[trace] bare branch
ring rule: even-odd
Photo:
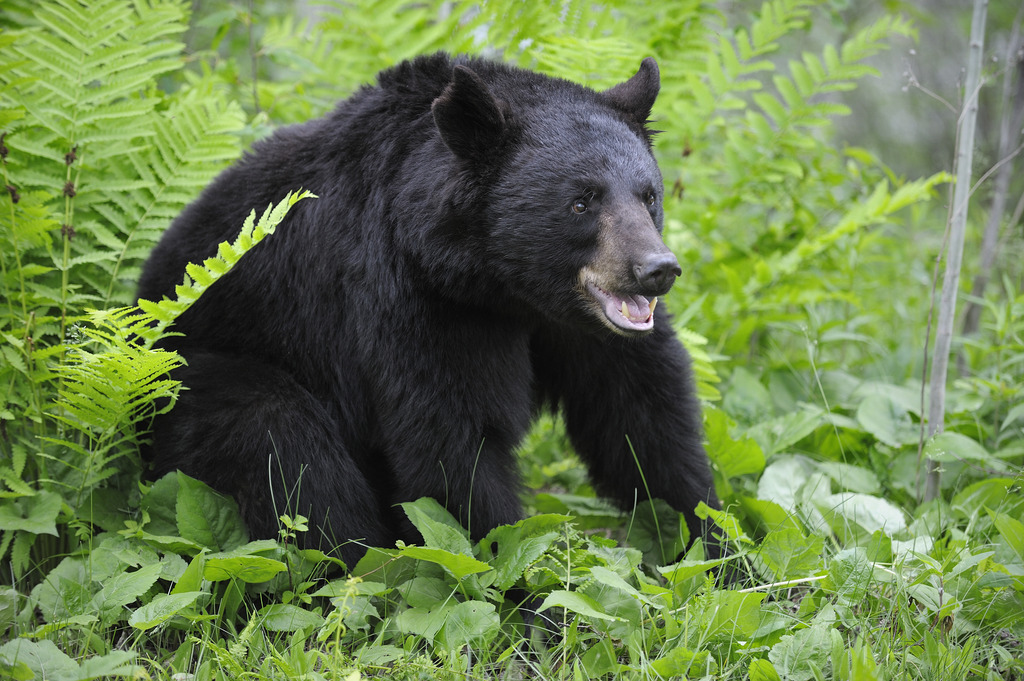
[[[930,437],[942,431],[945,417],[945,388],[953,330],[966,226],[966,219],[970,194],[974,139],[978,106],[978,93],[984,41],[984,31],[988,0],[974,0],[964,91],[966,96],[963,113],[960,118],[956,161],[955,165],[956,181],[950,215],[948,255],[939,309],[930,381],[930,400],[928,414],[928,433]],[[930,461],[924,497],[926,501],[936,498],[939,492],[940,468],[937,462]]]

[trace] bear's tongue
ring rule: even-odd
[[[640,295],[631,296],[612,293],[598,287],[594,286],[592,290],[601,301],[607,318],[615,325],[626,330],[645,331],[654,327],[653,310],[658,298],[649,299]]]

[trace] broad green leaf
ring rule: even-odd
[[[862,637],[858,637],[853,649],[851,660],[851,673],[850,677],[851,681],[881,681],[884,677],[879,675],[875,661],[868,640]]]
[[[176,520],[181,536],[209,548],[216,550],[229,550],[247,542],[246,530],[234,500],[215,491],[204,483],[189,477],[179,472],[177,476],[179,486],[176,501]]]
[[[223,581],[229,579],[238,579],[247,583],[262,583],[270,580],[279,573],[288,570],[284,562],[261,556],[247,555],[227,558],[208,557],[205,562],[203,573],[204,578],[210,581]]]
[[[258,614],[259,620],[263,627],[270,631],[296,631],[302,629],[321,626],[324,621],[322,616],[312,611],[289,604],[277,603],[263,607]]]
[[[756,441],[748,437],[742,436],[735,438],[729,433],[731,423],[725,412],[718,409],[710,408],[705,410],[705,430],[708,441],[707,452],[725,478],[731,478],[746,474],[757,474],[764,470],[765,458],[761,448]]]
[[[42,491],[32,496],[14,500],[10,499],[0,499],[0,531],[20,531],[57,536],[56,519],[61,510],[62,500],[59,494],[48,491]]]
[[[819,511],[835,518],[833,525],[839,527],[846,523],[853,523],[871,533],[880,530],[891,536],[906,528],[906,520],[902,511],[890,502],[880,498],[864,494],[848,493],[841,493],[827,496],[819,502]]]
[[[194,603],[205,592],[199,591],[189,591],[183,592],[157,595],[153,600],[134,611],[128,620],[130,625],[142,631],[147,631],[165,622]]]
[[[969,485],[955,495],[951,503],[952,507],[970,516],[989,510],[994,510],[1008,513],[1012,515],[1024,515],[1024,496],[1010,492],[1020,483],[1010,477],[996,477],[979,481]]]
[[[193,557],[182,574],[178,579],[171,591],[171,594],[198,591],[202,589],[203,574],[205,562],[205,554],[201,553]]]
[[[453,597],[453,590],[448,581],[434,577],[416,577],[405,582],[397,587],[398,592],[402,595],[410,606],[428,608],[440,602],[444,602]]]
[[[159,563],[151,563],[131,572],[123,572],[110,578],[104,585],[100,592],[94,596],[93,601],[96,607],[100,612],[113,610],[118,611],[133,602],[148,591],[158,578],[163,566]]]
[[[472,600],[455,604],[448,612],[443,625],[436,636],[438,642],[450,650],[458,649],[463,646],[477,644],[484,648],[500,629],[500,619],[493,604]]]
[[[703,502],[700,502],[694,512],[697,517],[702,519],[706,519],[710,518],[716,526],[722,529],[729,540],[750,542],[749,541],[738,520],[735,516],[727,511],[712,508]]]
[[[925,457],[935,462],[979,461],[1002,470],[1006,468],[1003,462],[993,456],[980,444],[976,440],[955,432],[942,432],[932,437],[925,443],[924,452]]]
[[[769,652],[769,659],[773,664],[774,669],[781,678],[794,681],[811,681],[814,677],[812,665],[820,669],[824,668],[829,658],[831,643],[830,626],[824,622],[817,622],[808,628],[799,630],[795,634],[782,636]]]
[[[757,424],[746,431],[745,435],[757,441],[766,457],[782,452],[812,433],[819,426],[825,423],[825,412],[817,408],[806,407],[780,417],[774,418]]]
[[[79,557],[69,557],[63,559],[43,580],[32,589],[31,597],[45,620],[51,622],[77,615],[89,613],[93,615],[90,603],[95,587],[88,578],[84,559]]]
[[[757,532],[787,529],[795,529],[799,531],[802,526],[794,515],[774,502],[747,496],[741,496],[739,500],[745,516],[754,524]]]
[[[439,548],[410,546],[400,550],[400,555],[435,563],[442,566],[457,579],[461,579],[468,575],[492,570],[491,566],[467,555],[460,553],[453,553]]]
[[[136,657],[136,652],[115,650],[104,655],[89,658],[82,661],[76,674],[70,677],[67,681],[85,681],[102,678],[137,676],[141,671],[141,667],[130,664]]]
[[[823,471],[842,488],[854,492],[869,494],[876,494],[881,490],[881,486],[876,475],[868,468],[832,461],[823,461],[818,463],[818,468]]]
[[[16,638],[0,646],[0,660],[4,660],[8,664],[17,666],[24,665],[30,669],[36,679],[67,678],[74,678],[78,671],[78,664],[59,649],[52,641],[46,640],[35,641],[25,638]]]
[[[822,588],[837,595],[840,603],[847,605],[858,605],[863,601],[872,579],[873,568],[867,557],[866,551],[862,546],[850,549],[845,549],[836,554],[832,559],[827,578],[821,582]]]
[[[553,607],[561,607],[587,618],[611,621],[626,621],[621,618],[610,615],[605,612],[599,603],[592,598],[582,593],[557,590],[551,592],[544,600],[538,608],[538,613]]]
[[[756,658],[751,661],[748,671],[750,681],[781,681],[781,678],[775,668],[769,660],[762,658]]]
[[[472,548],[466,532],[449,512],[434,499],[429,497],[424,497],[413,502],[408,502],[401,504],[410,520],[423,536],[426,546],[441,549],[453,553],[460,553],[472,557]]]
[[[769,532],[762,541],[755,555],[770,569],[776,581],[802,577],[817,571],[822,567],[821,553],[823,549],[823,538],[819,536],[807,537],[799,530],[791,528]]]
[[[627,582],[617,573],[603,566],[595,566],[591,568],[590,574],[596,581],[596,582],[652,607],[663,607],[663,603],[650,599],[641,593]]]
[[[717,664],[710,656],[709,652],[705,650],[695,652],[684,647],[675,647],[666,654],[650,663],[650,669],[662,678],[690,678],[689,675],[695,671],[709,672],[713,675],[718,671]]]
[[[498,553],[491,562],[494,569],[491,585],[502,590],[506,590],[516,583],[530,565],[544,554],[558,538],[559,534],[554,532],[522,539],[522,528],[505,526],[497,528],[488,535],[488,540],[498,543]]]
[[[857,408],[856,419],[864,429],[882,443],[894,447],[917,443],[920,435],[919,427],[915,425],[907,410],[888,396],[874,396],[863,400]]]
[[[701,627],[704,636],[709,639],[722,640],[748,639],[758,628],[762,619],[761,604],[767,594],[762,593],[742,593],[735,591],[716,590],[700,602],[697,617],[697,626]]]
[[[149,521],[145,526],[145,531],[153,535],[172,537],[178,535],[178,528],[175,515],[175,510],[179,487],[179,474],[175,472],[166,474],[152,484],[140,503],[141,509],[149,516]]]
[[[617,655],[611,641],[610,637],[602,636],[585,652],[581,659],[582,664],[588,675],[592,678],[599,678],[609,674],[616,674],[625,667],[619,664]],[[653,668],[656,663],[651,663]]]
[[[993,523],[1000,534],[1021,560],[1024,561],[1024,524],[1019,520],[1013,518],[1004,513],[990,512]]]
[[[402,611],[395,618],[395,625],[401,632],[414,634],[422,637],[432,643],[437,633],[445,623],[446,616],[456,604],[452,599],[435,605],[432,609],[417,607]]]

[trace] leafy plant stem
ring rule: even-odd
[[[15,260],[15,266],[17,270],[19,285],[18,299],[21,305],[22,318],[27,318],[28,314],[26,285],[20,251],[17,240],[15,202],[12,195],[10,203],[10,215],[11,247]],[[12,317],[14,316],[14,309],[11,301],[12,297],[7,282],[7,271],[4,259],[0,258],[0,263],[3,263],[3,269],[0,273],[3,275],[5,294]],[[2,168],[5,188],[12,186],[10,181],[5,160],[0,166]]]

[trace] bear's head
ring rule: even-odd
[[[442,141],[457,159],[458,174],[477,189],[474,221],[479,230],[473,240],[488,276],[499,277],[510,294],[534,311],[558,323],[608,329],[622,335],[641,335],[653,329],[656,298],[668,292],[682,268],[661,239],[663,181],[652,152],[647,120],[660,87],[658,64],[649,57],[632,78],[603,92],[521,70],[472,62],[455,66],[451,82],[432,105],[433,117]]]

